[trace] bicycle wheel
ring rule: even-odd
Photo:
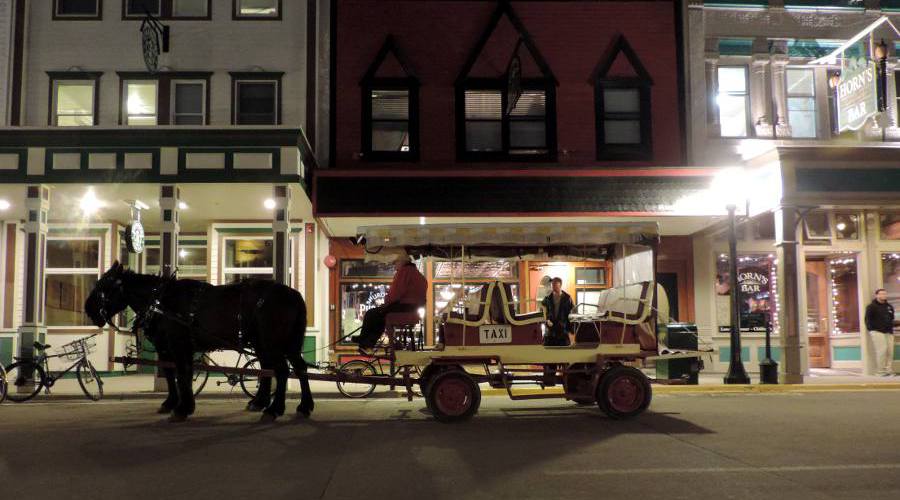
[[[8,391],[7,397],[10,401],[17,402],[24,402],[36,396],[44,386],[46,375],[40,366],[30,361],[22,361],[11,364],[7,369]]]
[[[360,382],[346,382],[338,381],[336,384],[340,393],[349,398],[365,398],[374,392],[376,384]],[[373,376],[377,374],[375,367],[370,362],[357,359],[344,363],[338,369],[338,373],[353,377],[366,376]]]
[[[85,395],[92,401],[99,401],[103,396],[103,382],[92,364],[85,357],[79,364],[77,368],[77,375],[78,381]]]
[[[242,390],[248,397],[253,398],[255,397],[259,389],[260,377],[256,374],[241,373],[239,381]],[[252,370],[257,371],[261,369],[260,365],[257,358],[251,358],[241,367],[245,370]],[[275,384],[273,380],[270,386],[270,392],[275,393]]]
[[[195,397],[199,395],[205,387],[209,377],[209,373],[207,370],[194,367],[193,371],[192,384],[193,394]],[[198,359],[200,364],[213,365],[212,360],[205,354]]]
[[[6,399],[7,387],[6,371],[4,366],[0,363],[0,404]]]

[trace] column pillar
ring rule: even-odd
[[[794,207],[781,207],[774,211],[776,235],[777,281],[777,294],[780,305],[778,317],[783,356],[782,370],[780,374],[780,382],[786,384],[803,384],[802,352],[800,335],[801,329],[799,270],[798,213]]]
[[[273,185],[273,194],[274,205],[273,214],[273,278],[277,283],[291,285],[290,278],[290,219],[291,193],[289,185]],[[294,272],[300,272],[299,268]]]
[[[33,342],[44,342],[46,334],[44,289],[45,281],[47,221],[50,202],[50,191],[47,185],[28,185],[26,192],[25,204],[27,216],[24,226],[25,236],[25,263],[23,320],[18,329],[19,355],[24,358],[34,358]]]
[[[771,112],[771,101],[768,97],[768,87],[767,68],[770,62],[768,54],[754,54],[751,61],[751,66],[750,91],[752,120],[755,128],[755,137],[762,138],[772,137],[772,125],[769,117]]]
[[[707,104],[707,135],[713,137],[718,137],[720,134],[719,109],[717,100],[718,90],[718,52],[711,52],[707,46],[705,57]]]
[[[777,139],[786,138],[791,136],[791,130],[788,117],[787,106],[787,96],[785,76],[785,68],[789,61],[788,56],[783,54],[776,54],[771,57],[773,86],[773,98],[775,105],[775,117],[772,118],[775,124]]]
[[[173,184],[160,185],[159,205],[161,212],[160,243],[160,267],[162,275],[166,277],[172,276],[176,272],[178,253],[178,238],[180,226],[180,211],[179,207],[180,195],[180,190],[178,186]]]
[[[163,277],[173,276],[177,270],[178,248],[178,238],[180,226],[180,211],[179,207],[180,195],[180,188],[174,184],[164,184],[160,186],[159,202],[161,219],[160,232],[160,271]],[[154,391],[159,392],[166,391],[168,387],[161,369],[157,369],[154,381]]]

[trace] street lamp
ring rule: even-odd
[[[887,106],[886,92],[887,86],[887,74],[886,70],[887,50],[887,46],[883,38],[879,43],[874,46],[874,54],[877,65],[877,74],[878,78],[877,85],[877,95],[878,111],[882,112],[886,110]]]
[[[726,208],[728,212],[729,228],[729,260],[730,287],[731,293],[730,298],[731,312],[730,359],[728,371],[724,379],[724,384],[749,384],[750,380],[745,370],[741,357],[740,320],[740,292],[738,288],[737,269],[737,241],[735,229],[735,216],[736,206],[730,203]]]

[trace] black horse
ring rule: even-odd
[[[263,411],[262,420],[273,420],[284,413],[286,390],[290,364],[301,383],[301,402],[297,408],[297,413],[307,418],[313,410],[314,404],[308,381],[307,366],[301,354],[307,319],[305,303],[300,293],[290,287],[267,280],[246,280],[235,284],[214,286],[196,280],[163,278],[158,276],[137,274],[116,262],[98,281],[85,303],[85,312],[98,327],[104,327],[114,316],[130,306],[140,320],[140,327],[156,349],[160,360],[174,362],[175,368],[164,369],[169,394],[159,409],[159,413],[171,413],[170,421],[183,421],[194,412],[195,405],[192,388],[193,362],[195,353],[223,350],[253,349],[262,368],[274,371],[276,382],[274,398],[271,393],[271,377],[260,377],[259,391],[247,406],[248,410]]]

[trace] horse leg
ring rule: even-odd
[[[270,405],[271,397],[271,388],[272,378],[259,376],[258,379],[258,388],[255,397],[249,401],[246,407],[247,410],[257,412],[262,411]],[[272,369],[272,364],[270,358],[258,355],[259,364],[261,369],[267,370]]]
[[[276,383],[274,399],[264,411],[260,421],[273,421],[279,416],[283,416],[285,409],[285,403],[288,375],[288,365],[286,360],[282,357],[274,365]]]
[[[169,414],[177,406],[178,400],[178,391],[176,383],[175,369],[167,367],[162,369],[162,371],[166,381],[168,394],[166,399],[163,402],[157,411],[158,414]],[[171,361],[166,359],[160,356],[160,361]]]
[[[192,384],[193,366],[193,355],[190,349],[183,349],[176,354],[176,378],[179,400],[170,417],[170,422],[181,422],[186,420],[188,416],[194,413],[195,407]]]
[[[299,415],[308,418],[314,409],[314,402],[310,388],[307,372],[307,366],[301,355],[296,353],[288,355],[288,359],[294,370],[294,372],[300,382],[301,390],[301,401],[296,410]]]

